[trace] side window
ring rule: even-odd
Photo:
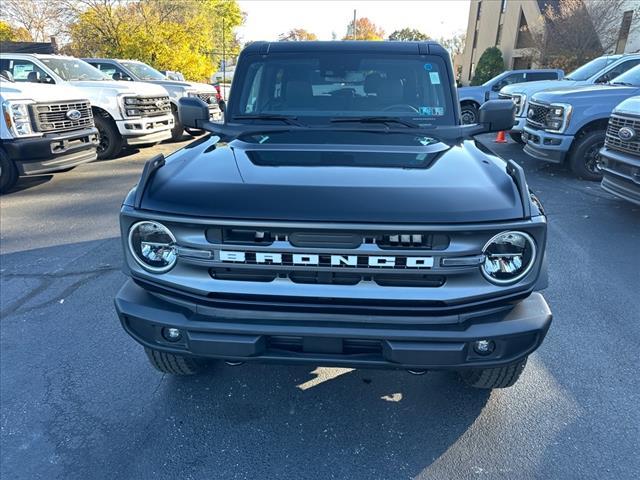
[[[5,60],[3,62],[3,66],[2,70],[5,70],[11,73],[16,82],[33,82],[54,83],[50,76],[42,69],[29,60]]]
[[[524,73],[514,73],[507,76],[495,84],[492,88],[493,91],[498,91],[505,86],[517,83],[525,82],[525,78]]]
[[[106,75],[114,79],[121,79],[119,78],[115,78],[119,75],[113,76],[118,72],[122,77],[123,73],[119,68],[112,64],[104,63],[91,63],[91,65],[98,69]]]
[[[249,72],[249,78],[253,77],[249,83],[250,87],[243,96],[240,109],[242,113],[251,113],[257,110],[257,105],[260,92],[260,88],[262,84],[262,76],[264,68],[264,64],[253,64],[251,67],[252,72]]]
[[[640,64],[640,59],[632,59],[627,61],[619,63],[612,68],[596,80],[596,83],[605,83],[610,81],[635,66]]]
[[[560,77],[557,72],[528,72],[526,75],[526,81],[528,82],[544,80],[556,80]]]

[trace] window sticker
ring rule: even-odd
[[[420,105],[419,110],[420,115],[425,116],[444,116],[444,107],[435,107],[425,106],[421,106]]]
[[[439,72],[429,72],[429,73],[431,84],[435,85],[440,84]]]
[[[431,71],[433,68],[432,64],[430,63],[425,63],[424,65],[424,69],[427,71]]]

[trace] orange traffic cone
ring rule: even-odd
[[[493,141],[496,143],[507,143],[505,131],[499,131],[497,134],[496,139]]]

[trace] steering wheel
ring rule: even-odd
[[[383,108],[383,111],[390,111],[394,110],[407,111],[414,113],[419,113],[419,110],[412,106],[413,105],[405,104],[396,104]]]

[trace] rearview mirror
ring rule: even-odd
[[[479,119],[478,123],[483,125],[487,132],[507,131],[512,129],[515,123],[515,105],[512,100],[489,100],[482,105],[479,110]]]
[[[205,123],[208,123],[210,118],[209,109],[208,105],[204,101],[197,97],[184,97],[179,99],[179,111],[180,119],[183,125],[188,128],[203,129]]]

